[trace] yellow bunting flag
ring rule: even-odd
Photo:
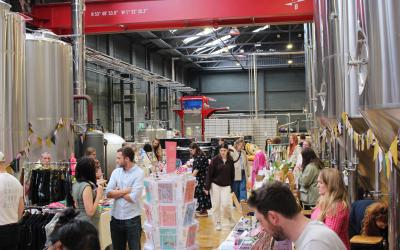
[[[379,147],[378,143],[375,143],[374,147],[374,151],[373,160],[376,161],[379,153]]]
[[[398,158],[397,141],[398,140],[397,135],[394,140],[390,146],[389,151],[391,152],[393,159],[393,161],[396,167],[398,164]]]
[[[53,146],[52,145],[51,137],[49,136],[48,136],[45,141],[46,141],[46,145],[49,147]]]
[[[356,132],[354,132],[353,135],[354,142],[354,146],[358,151],[359,147],[358,148],[359,141],[359,134]]]
[[[387,178],[389,178],[391,173],[391,167],[389,157],[389,153],[386,153],[385,156],[386,172]]]

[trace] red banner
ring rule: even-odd
[[[85,31],[87,34],[96,33],[106,33],[136,30],[168,29],[189,27],[206,26],[276,23],[285,23],[308,22],[313,20],[313,0],[202,0],[154,0],[152,1],[86,1],[85,22]],[[71,27],[71,3],[53,3],[55,4],[34,5],[32,9],[32,14],[34,18],[34,24],[48,28],[59,33],[65,33],[70,31]]]
[[[166,147],[166,151],[167,169],[167,173],[175,173],[176,169],[176,151],[177,143],[175,142],[167,142],[169,141],[165,142]]]

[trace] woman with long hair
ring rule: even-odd
[[[320,172],[323,167],[323,164],[319,158],[318,158],[313,149],[309,148],[304,148],[301,153],[303,161],[302,162],[302,171],[299,179],[300,193],[300,199],[306,209],[315,206],[316,203],[319,197],[318,189],[317,184],[318,186],[318,177]]]
[[[78,160],[76,168],[76,175],[75,175],[77,182],[73,184],[72,190],[72,194],[76,210],[79,211],[78,218],[87,220],[91,222],[97,227],[99,216],[95,213],[97,213],[97,207],[99,203],[103,196],[103,191],[104,189],[102,185],[96,185],[96,171],[95,162],[92,157],[85,156]]]
[[[234,162],[232,158],[229,153],[229,149],[227,144],[222,144],[219,151],[220,153],[212,159],[207,176],[205,189],[207,195],[209,191],[210,192],[213,210],[216,226],[216,230],[222,230],[221,221],[221,208],[223,211],[223,217],[229,220],[231,227],[234,223],[232,218],[231,207],[232,205],[231,186],[234,180],[235,175],[234,166]]]
[[[163,159],[163,152],[161,144],[160,145],[160,140],[157,138],[156,138],[152,141],[152,145],[154,154],[156,157],[158,161],[162,161]]]
[[[158,172],[159,170],[157,164],[158,162],[156,157],[153,151],[153,149],[151,145],[147,143],[143,147],[142,154],[141,158],[142,158],[144,170],[145,172],[145,176],[147,176],[152,173],[154,172]]]
[[[347,249],[350,249],[349,237],[348,233],[349,225],[349,206],[347,193],[341,173],[336,168],[326,168],[321,171],[318,177],[318,187],[320,196],[318,200],[317,205],[312,214],[310,219],[318,220],[326,224],[331,229],[336,232],[345,245]]]
[[[382,201],[378,201],[368,206],[365,212],[363,222],[362,220],[361,234],[367,236],[380,236],[387,237],[388,215],[388,207],[387,203]]]
[[[249,176],[248,163],[246,152],[243,150],[245,145],[245,141],[241,138],[234,142],[234,146],[231,149],[230,153],[234,161],[235,173],[235,178],[232,187],[234,193],[239,201],[247,201],[247,180]]]
[[[95,162],[96,170],[96,178],[98,183],[100,181],[102,184],[106,184],[104,183],[107,181],[103,180],[103,173],[101,168],[101,164],[99,160],[97,158],[97,153],[96,149],[92,147],[88,147],[85,152],[85,156],[92,158]]]
[[[200,148],[197,143],[191,143],[189,147],[190,152],[193,158],[192,174],[196,177],[197,183],[194,196],[197,200],[198,204],[196,216],[204,217],[208,216],[207,210],[211,208],[211,200],[209,195],[205,191],[206,178],[209,164],[208,165],[208,160],[205,155]]]
[[[290,134],[289,139],[289,145],[287,151],[287,157],[288,161],[294,164],[296,163],[298,156],[301,152],[301,148],[298,144],[298,139],[296,134]]]

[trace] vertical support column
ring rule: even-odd
[[[73,77],[74,91],[74,95],[85,95],[86,91],[85,74],[85,38],[83,30],[84,0],[72,0],[71,4],[72,16],[72,29],[73,35],[72,39],[73,55]],[[84,105],[80,101],[75,110],[75,121],[79,123],[86,123],[84,116]]]
[[[172,109],[174,105],[174,99],[175,101],[174,95],[174,91],[173,91],[170,86],[168,89],[169,93],[168,92],[169,106],[169,127],[172,128],[176,128],[176,118],[175,114]],[[171,75],[172,81],[176,81],[175,65],[175,61],[179,59],[180,58],[172,58],[171,61]]]
[[[253,58],[254,76],[254,104],[255,114],[255,118],[258,119],[258,85],[257,68],[257,57],[254,53]]]
[[[399,241],[398,243],[399,237],[399,210],[400,202],[398,196],[400,189],[399,177],[399,172],[397,168],[399,166],[392,166],[392,167],[389,185],[389,208],[388,215],[389,213],[388,223],[389,229],[388,242],[390,250],[395,250],[399,248]]]

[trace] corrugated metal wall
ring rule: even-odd
[[[304,68],[288,68],[284,69],[276,69],[260,70],[258,73],[258,105],[260,113],[283,112],[302,112],[303,108],[306,104],[305,72]],[[189,74],[188,82],[202,94],[216,99],[218,101],[213,105],[220,106],[230,106],[230,112],[241,112],[246,113],[249,109],[249,81],[247,71],[241,72],[201,72]]]
[[[119,134],[120,130],[119,126],[114,126],[111,122],[112,113],[111,94],[111,84],[114,84],[114,98],[116,101],[119,97],[119,80],[115,79],[109,79],[109,77],[87,70],[86,73],[87,94],[93,98],[94,104],[94,119],[99,121],[103,125],[106,130]],[[139,43],[133,43],[129,37],[122,35],[101,35],[97,36],[86,36],[86,46],[110,55],[143,68],[146,68],[146,47]],[[154,72],[170,78],[172,74],[171,65],[171,59],[163,56],[155,52],[148,50],[150,63],[148,69]],[[140,97],[138,101],[139,106],[135,118],[137,121],[145,119],[145,107],[142,106],[146,104],[146,95],[148,91],[148,83],[143,82],[135,86]],[[176,77],[178,81],[184,81],[184,70],[178,65],[176,65]],[[99,70],[105,70],[91,64],[87,64],[87,67]],[[129,107],[125,107],[125,113],[128,117],[130,112]],[[158,112],[156,112],[154,119],[158,119]],[[158,91],[155,91],[155,99],[158,94]],[[129,129],[125,129],[126,137]],[[115,112],[119,113],[120,109]]]

